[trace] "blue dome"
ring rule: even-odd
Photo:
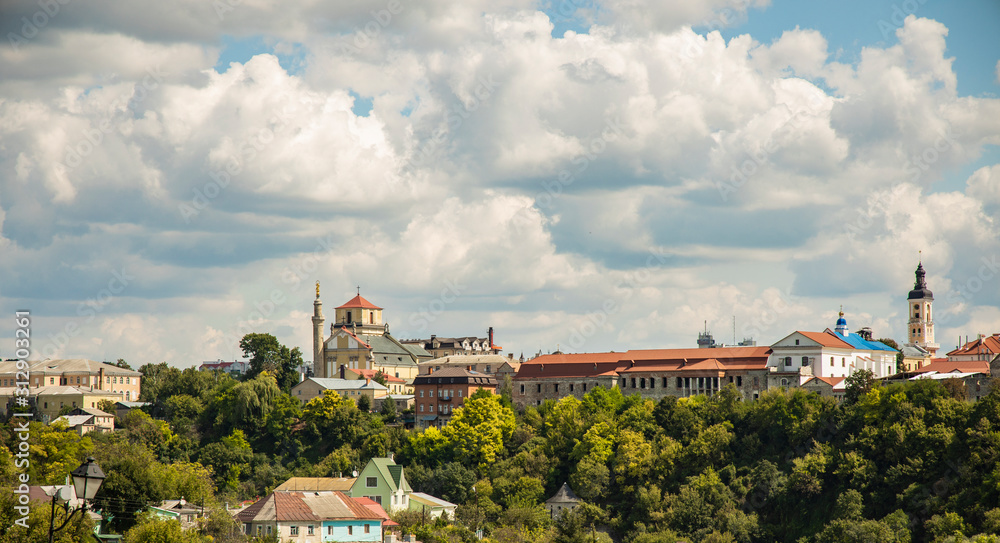
[[[845,318],[844,317],[840,317],[837,321],[836,325],[839,326],[846,326],[847,324],[847,322]]]

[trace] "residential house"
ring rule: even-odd
[[[820,395],[826,397],[833,397],[839,401],[843,401],[846,390],[846,379],[843,377],[810,377],[802,386],[803,389],[811,392],[815,392]]]
[[[158,505],[150,508],[153,513],[163,518],[174,519],[180,523],[183,530],[187,530],[197,526],[197,520],[206,516],[207,511],[203,505],[198,505],[192,504],[182,498],[177,500],[165,500]]]
[[[273,490],[276,491],[338,491],[348,493],[357,478],[333,477],[291,477]]]
[[[413,394],[412,380],[408,381],[393,375],[384,374],[386,381],[386,387],[389,394],[405,395],[406,394]],[[374,380],[376,375],[379,373],[378,370],[366,369],[351,369],[341,366],[340,371],[340,378],[345,379],[369,379]]]
[[[35,412],[42,422],[49,422],[59,416],[59,412],[66,407],[76,408],[83,407],[96,408],[102,400],[117,402],[123,399],[123,393],[98,389],[87,386],[64,386],[57,385],[31,388],[29,400],[33,403]],[[12,404],[17,393],[15,388],[0,388],[0,414],[6,415]]]
[[[249,369],[249,360],[244,360],[224,361],[220,359],[215,361],[205,361],[197,368],[201,371],[221,371],[234,377],[238,377],[246,374]]]
[[[370,507],[360,503],[342,492],[332,491],[306,492],[283,492],[275,491],[235,515],[245,534],[254,537],[274,537],[281,541],[292,541],[304,543],[339,542],[381,542],[383,521],[386,515],[375,513]]]
[[[425,520],[432,520],[443,516],[447,519],[454,520],[457,505],[442,499],[420,492],[412,492],[409,496],[409,510],[412,511],[420,512]]]
[[[1000,355],[1000,333],[987,336],[980,333],[976,339],[966,342],[957,348],[947,353],[947,357],[949,361],[957,362],[962,361],[990,361]]]
[[[433,359],[419,364],[419,375],[425,375],[451,367],[466,368],[476,372],[492,376],[496,376],[496,371],[509,362],[510,358],[496,354],[478,354],[476,355],[452,355]]]
[[[461,367],[446,367],[442,370],[418,376],[414,381],[416,408],[416,415],[420,427],[443,426],[451,417],[456,409],[462,405],[466,399],[480,389],[486,389],[492,394],[496,393],[497,383],[494,377]]]
[[[438,358],[459,355],[498,355],[503,348],[494,344],[494,337],[493,328],[490,327],[486,338],[470,337],[460,337],[448,338],[431,335],[429,339],[417,339],[403,340],[403,344],[418,346],[430,354],[432,358]]]
[[[367,396],[373,406],[377,398],[381,398],[388,393],[388,389],[382,385],[369,379],[361,380],[310,377],[291,388],[291,395],[304,405],[313,399],[320,396],[326,391],[334,391],[344,398],[348,398],[357,402],[361,396]]]
[[[395,463],[392,457],[386,458],[372,458],[360,472],[350,491],[351,497],[367,497],[384,508],[390,513],[409,508],[409,494],[413,491],[406,480],[402,466]]]
[[[61,422],[66,424],[68,428],[76,430],[81,435],[94,431],[101,433],[114,431],[114,422],[115,416],[95,408],[90,408],[78,407],[66,415],[59,417],[52,421],[52,425]]]
[[[85,390],[106,392],[116,394],[120,392],[124,401],[137,400],[140,392],[142,375],[139,371],[129,370],[110,364],[84,359],[48,359],[41,361],[30,361],[28,370],[29,378],[27,385],[32,389],[31,396],[36,394],[35,389],[59,386],[80,388]],[[18,377],[17,361],[10,360],[0,362],[0,388],[13,387],[18,386]]]

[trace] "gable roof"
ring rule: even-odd
[[[990,373],[990,362],[986,360],[958,361],[950,361],[946,359],[934,359],[931,363],[923,366],[913,371],[913,373],[921,374],[930,372],[945,373]]]
[[[836,387],[840,383],[846,379],[843,377],[822,377],[816,376],[806,381],[803,385],[809,385],[813,381],[820,381],[832,387]]]
[[[373,304],[361,296],[359,294],[344,304],[335,309],[357,308],[374,309],[379,310],[384,309]]]
[[[307,381],[312,381],[327,390],[359,390],[363,389],[388,390],[386,387],[377,382],[370,380],[356,379],[323,378],[315,377],[310,377],[298,384],[296,388]]]
[[[266,521],[275,522],[341,520],[383,520],[377,514],[352,498],[339,491],[303,492],[275,491],[235,515],[241,522]]]
[[[800,334],[824,347],[847,349],[853,349],[853,346],[845,341],[842,337],[835,335],[822,332],[795,331]]]
[[[373,458],[369,460],[369,464],[373,465],[392,492],[402,489],[405,493],[411,490],[405,479],[402,466],[398,465],[391,459],[383,457],[381,458]]]
[[[556,494],[547,500],[546,503],[555,502],[579,502],[580,500],[578,496],[571,489],[567,482],[564,483],[556,493]]]
[[[349,491],[356,479],[352,478],[318,477],[291,477],[273,490],[277,491]]]
[[[947,356],[993,355],[1000,353],[1000,333],[972,340],[952,351],[947,353]]]

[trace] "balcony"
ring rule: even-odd
[[[440,396],[438,399],[439,401],[444,402],[449,402],[453,399],[451,397],[445,396]]]

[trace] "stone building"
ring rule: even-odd
[[[448,422],[456,409],[462,406],[465,400],[480,389],[485,389],[491,393],[496,393],[497,383],[494,377],[465,368],[447,367],[438,371],[418,376],[414,381],[417,428],[425,428],[431,426],[441,427]]]

